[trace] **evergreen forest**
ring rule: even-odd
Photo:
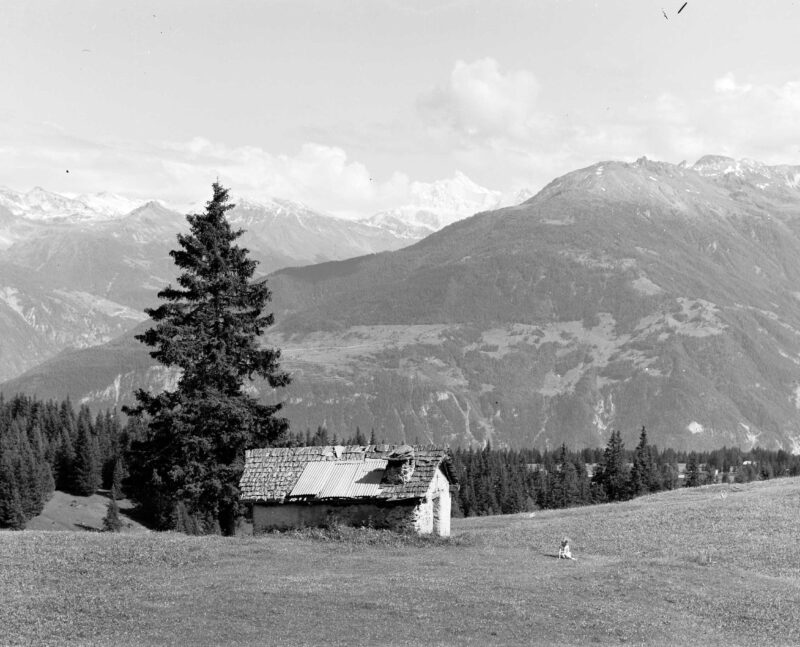
[[[121,459],[128,432],[122,428],[121,423],[115,412],[106,411],[93,416],[88,407],[82,405],[76,411],[69,400],[44,402],[31,397],[20,395],[7,399],[0,395],[0,528],[22,529],[29,519],[39,514],[55,488],[77,495],[91,495],[100,488],[119,489],[122,476]]]
[[[781,450],[776,451],[757,448],[747,451],[728,447],[706,452],[680,452],[670,449],[661,449],[647,443],[646,432],[643,428],[638,445],[632,450],[625,449],[618,431],[613,432],[605,449],[597,448],[570,451],[563,444],[559,449],[550,451],[493,449],[490,445],[483,449],[455,449],[453,459],[460,485],[453,515],[476,516],[530,512],[539,509],[563,508],[626,500],[659,491],[724,482],[737,483],[800,475],[800,457]]]
[[[626,450],[618,432],[613,432],[606,447],[571,451],[565,445],[555,450],[526,449],[522,450],[496,449],[489,445],[482,449],[453,449],[452,463],[459,483],[452,514],[459,516],[507,514],[625,500],[657,491],[722,482],[745,482],[800,475],[800,457],[781,450],[723,448],[708,452],[679,452],[650,445],[643,428],[637,447]],[[108,529],[114,529],[115,497],[123,495],[126,459],[132,444],[144,433],[138,420],[130,417],[124,425],[116,412],[107,411],[94,414],[83,404],[76,409],[70,401],[44,401],[21,395],[6,399],[0,394],[0,528],[22,529],[28,520],[40,513],[55,488],[76,495],[90,495],[102,488],[112,492]],[[373,431],[367,436],[357,428],[354,435],[338,437],[321,426],[314,432],[289,432],[277,444],[292,445],[368,445],[382,442]]]

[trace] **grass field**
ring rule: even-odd
[[[454,536],[450,542],[422,542],[388,538],[373,531],[356,531],[348,543],[289,534],[239,538],[193,537],[152,533],[119,535],[33,531],[0,533],[0,644],[201,645],[238,644],[281,645],[462,645],[529,644],[800,645],[800,479],[784,479],[745,485],[685,489],[618,504],[514,516],[454,520]],[[555,559],[561,536],[569,535],[577,562]]]
[[[72,495],[56,490],[40,514],[29,521],[26,525],[27,530],[60,530],[64,531],[93,530],[101,530],[109,501],[108,493],[98,493],[88,497]],[[139,523],[123,515],[122,520],[122,532],[147,532],[146,528]],[[117,503],[123,513],[131,507],[130,501],[122,500]]]

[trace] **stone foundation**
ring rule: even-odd
[[[354,526],[366,526],[391,529],[397,531],[410,531],[415,529],[417,525],[416,502],[388,505],[380,505],[372,503],[333,504],[323,503],[292,503],[273,505],[253,504],[253,533],[261,533],[273,530],[285,530],[304,527],[318,527],[336,523]]]

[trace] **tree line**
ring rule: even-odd
[[[606,447],[571,451],[564,445],[553,451],[530,449],[456,449],[451,453],[460,488],[454,502],[454,513],[466,516],[505,514],[626,500],[649,493],[728,480],[742,482],[800,475],[800,457],[781,450],[725,448],[704,452],[683,452],[659,448],[649,443],[645,428],[635,449],[626,449],[618,431],[613,432]],[[127,462],[137,458],[131,449],[147,434],[142,421],[133,416],[123,425],[117,413],[108,410],[93,415],[85,404],[76,409],[69,400],[43,402],[22,394],[6,399],[0,394],[0,527],[19,529],[40,512],[55,489],[78,495],[91,495],[101,487],[110,491],[106,529],[117,529],[119,522],[116,500],[123,495],[123,488],[136,497],[136,479],[128,476]],[[287,446],[378,444],[374,430],[367,437],[358,427],[352,436],[338,436],[320,425],[315,431],[287,432],[276,444]],[[167,526],[192,533],[205,531],[184,505],[172,508]]]
[[[6,400],[0,393],[0,527],[17,529],[23,527],[28,520],[39,514],[56,488],[77,495],[91,495],[101,487],[112,489],[119,486],[123,476],[121,459],[126,441],[126,432],[115,412],[107,411],[93,415],[84,404],[76,411],[69,400],[44,402],[21,394]]]
[[[727,447],[707,452],[683,452],[670,449],[660,449],[648,442],[646,429],[642,428],[638,445],[633,450],[626,450],[619,431],[613,432],[605,448],[593,448],[570,452],[565,445],[553,451],[493,449],[490,444],[483,449],[456,449],[453,453],[453,460],[460,487],[454,502],[454,513],[469,516],[517,513],[539,509],[560,508],[626,500],[658,491],[729,481],[742,482],[800,475],[800,457],[783,450],[769,450],[758,448],[748,451]]]

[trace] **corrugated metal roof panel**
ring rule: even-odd
[[[359,461],[327,461],[308,463],[288,497],[304,497],[326,499],[353,498],[366,498],[378,496],[381,490],[379,485],[388,461],[377,459],[368,459]]]
[[[377,496],[381,490],[380,485],[384,471],[387,465],[387,461],[378,459],[367,459],[358,466],[347,495],[349,497],[370,497]]]
[[[337,462],[332,464],[334,467],[329,477],[324,486],[317,496],[320,498],[345,498],[350,485],[360,464],[353,462]]]
[[[304,469],[300,477],[288,496],[291,497],[301,497],[305,496],[314,497],[318,496],[328,480],[334,467],[338,463],[330,461],[316,461],[306,464]]]

